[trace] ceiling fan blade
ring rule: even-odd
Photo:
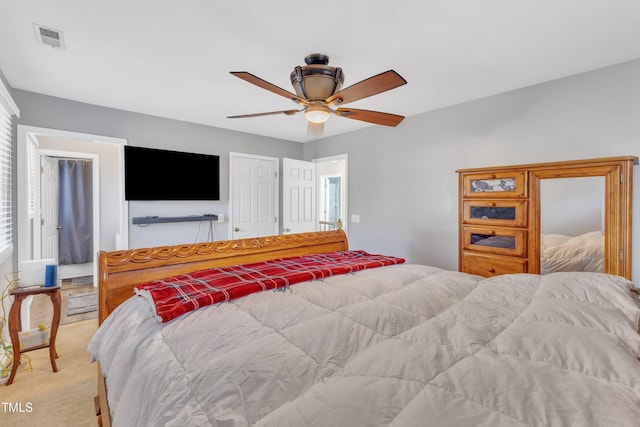
[[[390,70],[382,73],[359,82],[342,90],[326,99],[327,104],[335,103],[344,104],[358,100],[387,91],[406,84],[406,80],[393,70]]]
[[[297,95],[266,81],[250,73],[246,72],[229,72],[233,75],[242,79],[259,87],[267,90],[279,95],[287,98],[293,101],[304,105],[308,105],[308,102],[304,99],[298,96]]]
[[[367,110],[344,108],[339,108],[334,113],[339,116],[351,119],[363,121],[376,124],[395,127],[404,119],[404,116],[381,112]]]
[[[260,113],[241,115],[227,116],[227,118],[244,118],[257,117],[280,114],[291,115],[295,114],[303,110],[284,110],[280,111],[277,111]]]
[[[308,127],[307,134],[309,137],[318,137],[322,136],[324,128],[324,122],[316,123],[318,122],[313,122],[309,121],[308,123]]]

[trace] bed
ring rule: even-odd
[[[516,274],[488,278],[399,261],[387,265],[334,275],[254,293],[227,302],[208,305],[163,323],[147,295],[132,296],[135,285],[201,270],[320,254],[349,253],[346,235],[340,230],[191,245],[100,253],[100,326],[88,349],[99,364],[99,390],[97,399],[102,425],[127,426],[406,426],[423,425],[446,426],[637,426],[640,421],[640,336],[637,332],[640,310],[631,297],[632,283],[622,277],[597,273]]]

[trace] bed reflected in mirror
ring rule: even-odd
[[[545,274],[560,271],[581,271],[604,272],[605,260],[604,250],[605,214],[605,176],[592,176],[588,177],[540,179],[540,273]]]

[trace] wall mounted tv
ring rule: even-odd
[[[219,156],[129,146],[124,145],[125,200],[219,200]]]

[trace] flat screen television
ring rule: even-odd
[[[219,156],[130,146],[124,145],[125,200],[219,200]]]

